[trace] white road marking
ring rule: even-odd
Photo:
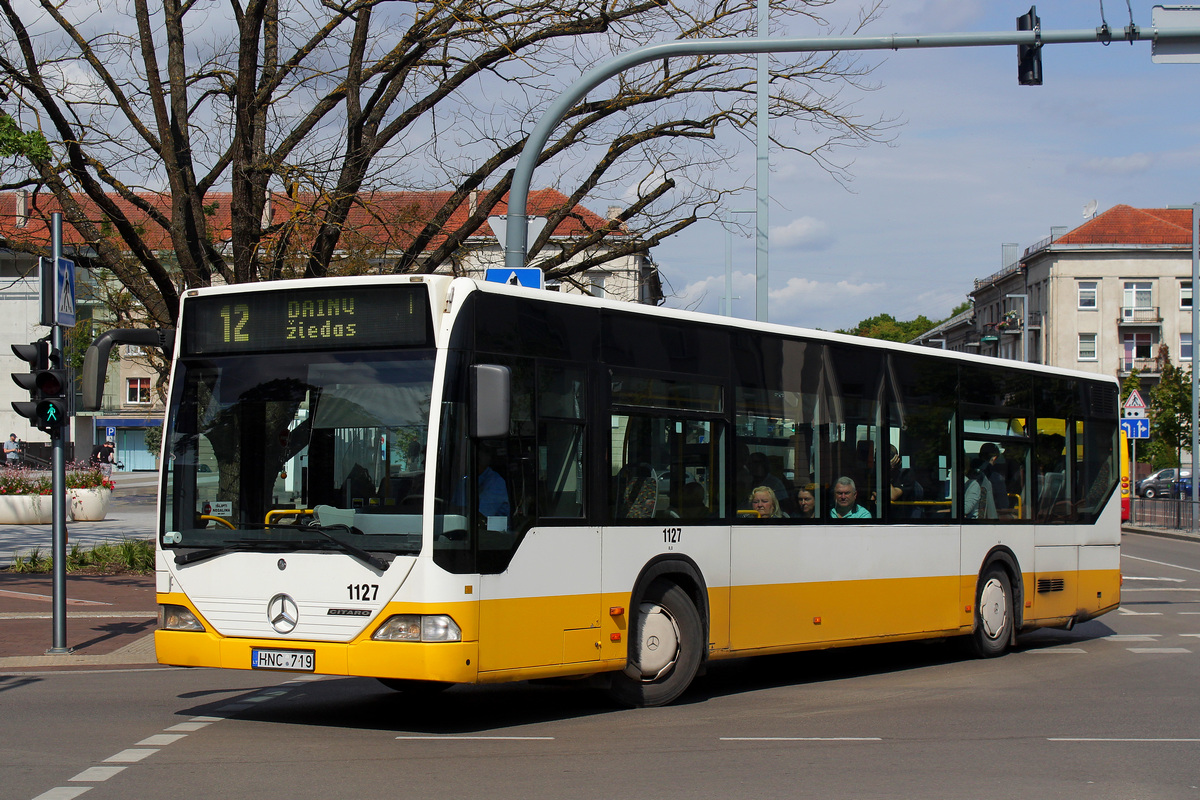
[[[1123,588],[1121,593],[1144,592],[1200,592],[1200,588],[1188,587],[1171,587],[1165,588],[1151,587],[1145,588]]]
[[[1130,651],[1137,654],[1185,654],[1193,652],[1186,648],[1179,648],[1163,647],[1161,648],[1125,648]]]
[[[1128,609],[1121,605],[1118,609],[1118,613],[1125,615],[1150,616],[1155,616],[1162,615],[1162,612],[1141,612]]]
[[[1121,557],[1133,560],[1169,567],[1186,571],[1196,572],[1200,573],[1200,569],[1192,568],[1169,563],[1144,558],[1136,557],[1123,553],[1122,552]]]
[[[1122,576],[1122,581],[1142,581],[1165,582],[1181,583],[1185,582],[1186,579],[1162,577],[1146,577]]]
[[[1080,648],[1056,647],[1039,649],[1024,651],[1030,654],[1086,654],[1087,650]]]
[[[108,767],[98,766],[89,768],[69,779],[72,782],[101,782],[106,780],[126,769],[126,766],[112,766]]]
[[[192,732],[197,731],[213,723],[207,722],[188,722],[180,723],[165,729],[168,732]]]
[[[164,733],[151,736],[136,743],[139,746],[156,746],[154,747],[166,746],[186,737],[186,734],[174,734]]]
[[[94,787],[87,786],[85,787],[56,787],[32,799],[34,800],[71,800],[79,796]]]
[[[155,753],[160,751],[155,748],[144,749],[134,748],[129,748],[118,753],[104,760],[106,763],[121,762],[131,763],[140,761]]]
[[[1046,739],[1048,741],[1063,742],[1089,742],[1112,743],[1187,743],[1200,742],[1200,738],[1105,738],[1095,737],[1091,738],[1085,737],[1054,737]]]
[[[1129,635],[1114,634],[1102,638],[1107,641],[1126,642],[1150,642],[1162,638],[1160,634]]]

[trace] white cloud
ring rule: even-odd
[[[810,251],[826,250],[835,240],[828,224],[824,221],[805,215],[783,226],[770,228],[770,240],[773,247]]]
[[[1094,158],[1084,161],[1082,165],[1085,170],[1101,173],[1130,174],[1145,172],[1154,166],[1154,157],[1145,153],[1135,153],[1126,156]]]

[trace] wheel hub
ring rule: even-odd
[[[1007,620],[1007,601],[1003,587],[999,580],[991,577],[980,592],[979,611],[980,621],[984,632],[987,637],[994,640],[1001,636],[1005,628]]]
[[[656,604],[645,603],[640,608],[642,619],[638,659],[642,681],[653,681],[666,674],[674,665],[679,655],[680,635],[676,622],[666,609]]]

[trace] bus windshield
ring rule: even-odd
[[[417,554],[421,544],[421,512],[434,359],[432,349],[317,353],[301,352],[180,359],[174,379],[173,403],[168,412],[163,547],[205,550],[214,555],[229,550],[347,549],[398,554]]]

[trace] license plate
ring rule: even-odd
[[[313,672],[315,668],[315,651],[268,649],[251,648],[251,669],[262,669]]]

